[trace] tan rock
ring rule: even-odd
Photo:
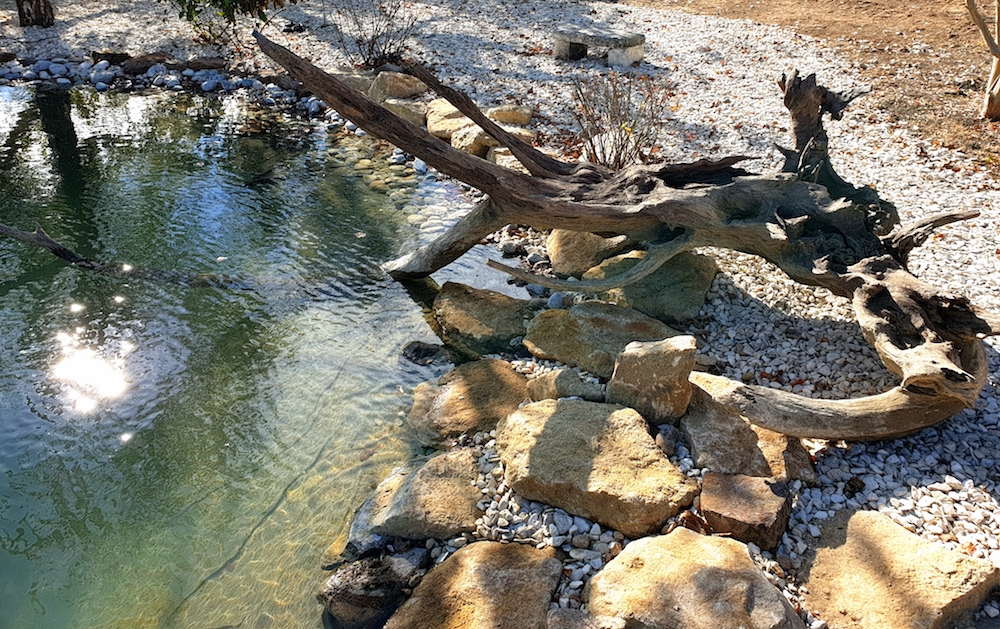
[[[483,354],[496,353],[509,350],[511,339],[525,335],[525,322],[532,317],[534,311],[528,301],[518,300],[494,291],[473,288],[459,283],[446,282],[434,300],[433,306],[437,320],[441,326],[443,341],[467,357],[476,358]]]
[[[685,413],[691,398],[691,385],[688,378],[694,366],[696,343],[694,336],[680,335],[659,341],[629,343],[617,358],[614,371],[607,388],[607,402],[632,407],[651,422],[657,424],[674,421]]]
[[[508,104],[493,107],[486,109],[485,113],[487,117],[499,123],[523,126],[530,124],[533,114],[533,108],[527,106]]]
[[[621,252],[629,244],[626,236],[606,238],[591,233],[557,229],[553,229],[547,240],[546,248],[552,264],[553,272],[560,277],[574,276],[579,277],[604,260]]]
[[[513,155],[509,149],[505,147],[496,146],[490,148],[486,157],[487,161],[491,162],[506,168],[527,174],[530,174],[520,161]]]
[[[818,484],[818,478],[808,452],[799,438],[791,437],[751,424],[751,427],[758,436],[758,446],[767,461],[771,471],[770,476],[781,482],[789,482],[793,480],[800,480],[809,485],[814,485]]]
[[[546,400],[521,407],[499,423],[497,429],[498,452],[506,467],[507,479],[515,491],[526,498],[541,501],[616,529],[632,538],[656,532],[667,519],[692,502],[698,490],[697,484],[686,477],[662,454],[649,434],[645,420],[633,410],[621,406],[569,400]]]
[[[424,443],[436,443],[442,439],[494,429],[498,421],[516,409],[528,396],[526,378],[505,361],[496,359],[484,359],[462,365],[442,376],[436,385],[425,383],[417,387],[414,392],[414,404],[410,414],[410,424]]]
[[[685,415],[680,421],[680,428],[688,444],[696,467],[706,467],[715,472],[762,477],[771,477],[771,469],[766,458],[758,446],[758,438],[748,422],[735,410],[714,401],[711,396],[694,383],[691,402]]]
[[[436,99],[428,102],[427,121],[427,129],[429,133],[449,142],[454,132],[464,127],[475,124],[445,99]]]
[[[672,323],[688,321],[698,316],[719,266],[711,256],[687,252],[682,252],[660,267],[653,273],[639,281],[624,287],[613,289],[601,295],[604,300],[633,308],[650,316]],[[633,251],[603,261],[583,275],[583,280],[600,280],[619,275],[634,267],[647,255],[645,251]]]
[[[541,312],[528,324],[524,344],[532,354],[542,359],[557,360],[572,366],[578,366],[602,378],[611,378],[617,356],[631,341],[657,341],[682,334],[659,321],[630,309],[596,301],[588,301],[574,306],[568,310],[554,309]]]
[[[399,468],[376,488],[371,519],[371,532],[377,535],[402,537],[407,539],[446,538],[476,529],[476,520],[483,512],[476,506],[482,495],[472,483],[477,477],[476,456],[471,449],[461,449],[435,456],[419,467],[410,465]]]
[[[406,74],[388,71],[383,71],[376,76],[368,92],[368,96],[377,103],[381,103],[388,98],[410,98],[425,92],[428,88],[424,83],[415,77]]]
[[[585,592],[589,599],[588,609],[591,614],[618,617],[626,620],[626,626],[652,629],[804,629],[804,624],[782,594],[770,584],[753,562],[745,546],[736,540],[700,535],[682,527],[665,536],[647,537],[633,542],[591,579]]]
[[[824,527],[808,576],[806,603],[835,629],[945,629],[964,613],[975,609],[989,592],[1000,583],[1000,570],[991,563],[943,548],[907,531],[879,513],[869,511],[845,512],[840,513]]]
[[[498,146],[499,142],[475,124],[469,124],[454,131],[451,137],[451,143],[453,147],[461,151],[481,157],[487,157],[490,148]],[[535,132],[519,127],[500,125],[508,132],[522,140],[529,143],[533,142],[535,138]]]
[[[570,369],[556,369],[548,372],[529,381],[527,387],[529,397],[534,401],[540,401],[546,399],[556,399],[566,397],[579,397],[587,401],[604,402],[605,398],[604,388],[598,384],[582,380],[578,373]]]
[[[540,550],[522,544],[503,544],[496,542],[476,542],[460,549],[440,565],[429,572],[415,589],[411,598],[389,619],[384,629],[546,629],[549,604],[563,567],[552,547]]]
[[[367,94],[374,82],[374,76],[369,72],[350,68],[338,67],[333,67],[326,70],[327,73],[348,86],[353,89],[361,92]]]
[[[382,102],[382,106],[404,119],[422,128],[425,124],[427,112],[427,105],[421,102],[396,98],[388,98]]]
[[[626,629],[626,623],[624,619],[605,616],[593,616],[589,612],[578,609],[555,609],[548,612],[548,629]]]
[[[777,546],[787,527],[792,507],[792,496],[785,484],[770,479],[740,475],[721,474],[712,472],[704,475],[702,481],[702,492],[700,496],[700,511],[714,533],[730,533],[733,538],[746,543],[753,543],[765,550],[772,550]]]
[[[489,147],[497,145],[497,142],[476,125],[470,124],[453,131],[450,139],[452,147],[462,152],[481,157],[486,157]]]

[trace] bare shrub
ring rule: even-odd
[[[574,116],[580,128],[580,139],[584,142],[586,159],[617,170],[634,163],[650,161],[659,137],[660,124],[669,106],[671,94],[648,76],[610,71],[606,77],[584,81],[574,81]]]
[[[405,0],[338,0],[336,21],[340,34],[340,43],[355,63],[366,68],[376,68],[387,63],[395,63],[401,60],[407,41],[414,31],[416,16],[407,10]]]

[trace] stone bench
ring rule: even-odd
[[[595,25],[589,26],[563,26],[556,29],[552,36],[554,43],[554,56],[558,59],[581,59],[587,55],[587,46],[608,47],[608,65],[613,66],[626,67],[643,58],[644,35],[619,31]]]

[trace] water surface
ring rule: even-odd
[[[239,101],[185,96],[130,96],[84,92],[40,94],[19,88],[1,88],[0,101],[0,222],[27,230],[41,224],[52,237],[89,258],[178,273],[159,280],[124,279],[73,268],[41,249],[0,239],[0,598],[0,629],[68,627],[318,627],[320,610],[312,596],[322,577],[318,559],[377,481],[419,450],[399,415],[409,407],[405,391],[444,368],[414,366],[399,357],[408,340],[434,340],[418,306],[377,267],[415,237],[402,209],[329,158],[337,138],[321,124],[251,123]],[[188,281],[196,274],[225,274],[223,285]]]

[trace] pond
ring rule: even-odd
[[[250,110],[236,97],[98,94],[85,91],[42,93],[7,87],[0,89],[0,223],[30,230],[40,224],[53,238],[91,259],[174,272],[153,280],[116,277],[73,268],[42,249],[3,238],[0,245],[0,629],[54,627],[319,627],[320,555],[347,527],[351,513],[392,467],[421,452],[403,420],[414,384],[439,375],[446,366],[419,367],[401,358],[400,350],[410,340],[435,340],[419,305],[378,266],[422,238],[411,206],[372,191],[342,158],[347,140],[321,122],[294,122]],[[436,204],[453,210],[469,204],[455,187],[415,177],[406,203]],[[483,251],[451,274],[479,275]],[[226,276],[219,282],[189,281],[198,273]],[[350,151],[372,151],[370,143]]]

